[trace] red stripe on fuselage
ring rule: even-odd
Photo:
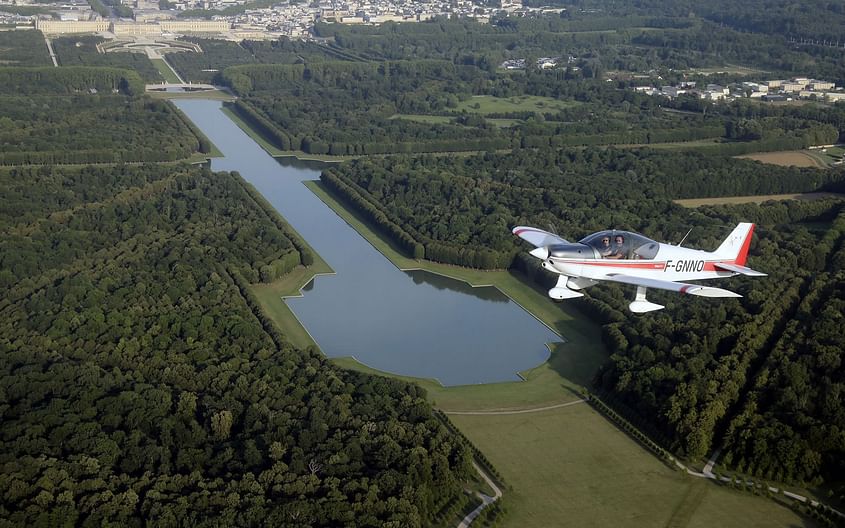
[[[667,263],[666,261],[653,261],[611,260],[579,260],[557,259],[552,260],[565,264],[585,265],[599,267],[613,267],[633,269],[658,270],[664,270]],[[721,262],[732,263],[732,261],[722,260],[717,261],[705,261],[703,271],[722,272],[727,272],[727,270],[717,269],[716,264]]]
[[[610,260],[568,261],[564,260],[560,262],[603,267],[617,267],[637,269],[664,269],[666,262],[648,261]]]

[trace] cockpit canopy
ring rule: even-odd
[[[654,259],[657,254],[659,247],[658,243],[646,237],[632,232],[615,230],[605,230],[591,234],[579,241],[582,244],[592,247],[596,252],[597,258],[622,259]]]

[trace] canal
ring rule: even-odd
[[[223,113],[219,101],[184,99],[174,102],[209,138],[225,155],[212,161],[213,170],[237,171],[252,184],[336,271],[336,275],[320,276],[303,288],[303,296],[285,300],[328,358],[350,356],[371,367],[396,374],[435,379],[447,386],[519,380],[518,373],[543,363],[549,357],[547,343],[561,341],[560,337],[495,288],[474,288],[463,282],[421,271],[403,272],[397,268],[311,192],[302,182],[319,179],[319,164],[302,162],[288,157],[277,162]]]

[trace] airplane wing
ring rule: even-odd
[[[512,229],[513,235],[516,235],[530,243],[536,247],[544,247],[559,244],[569,244],[569,242],[555,234],[532,227],[522,226],[518,226]]]
[[[718,262],[713,265],[719,269],[736,273],[748,276],[766,276],[766,274],[749,268],[741,265],[735,264]]]
[[[693,284],[656,279],[631,276],[619,274],[610,274],[598,279],[651,288],[655,288],[678,292],[682,294],[694,295],[708,297],[742,297],[739,294],[723,289]]]

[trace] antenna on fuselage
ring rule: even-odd
[[[559,236],[559,235],[553,223],[551,222],[548,223],[549,231],[553,234]]]
[[[687,233],[686,233],[682,239],[677,245],[679,247],[681,246],[691,232],[692,230],[692,228],[691,227]]]

